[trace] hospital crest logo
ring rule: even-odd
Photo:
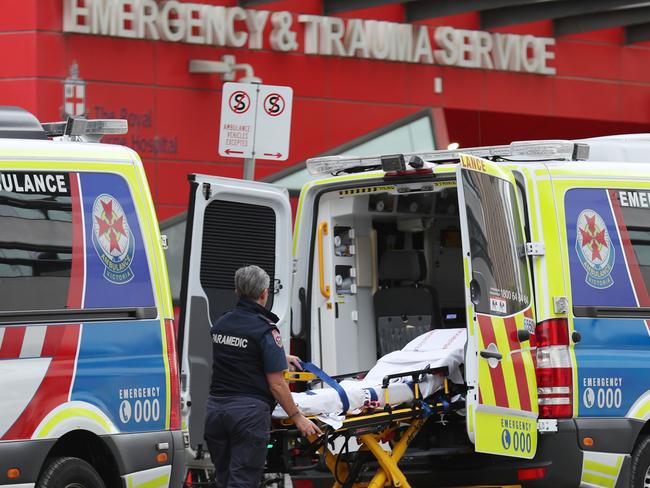
[[[593,210],[585,209],[580,214],[577,220],[576,252],[581,263],[587,273],[586,281],[589,286],[598,289],[605,289],[611,286],[614,281],[611,275],[615,260],[615,251],[612,245],[610,236],[605,223],[601,216]]]
[[[96,251],[105,268],[104,277],[110,282],[116,284],[123,284],[129,282],[134,275],[131,269],[135,248],[134,238],[128,223],[125,213],[116,198],[107,194],[102,194],[95,199],[92,212],[93,229],[92,236],[92,241]]]

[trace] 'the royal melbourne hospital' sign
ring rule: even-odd
[[[426,64],[553,75],[557,71],[548,63],[555,58],[554,39],[525,35],[503,34],[443,27],[432,28],[427,26],[373,20],[351,19],[312,15],[295,15],[285,11],[276,12],[182,2],[174,0],[159,3],[154,0],[64,0],[64,32],[209,45],[224,47],[262,49],[265,29],[270,21],[269,44],[273,50],[281,52],[301,51],[310,55],[338,56]],[[296,24],[303,25],[303,39],[298,39]]]

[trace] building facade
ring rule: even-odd
[[[463,147],[537,138],[571,138],[648,131],[650,124],[650,31],[648,7],[634,2],[590,2],[567,0],[552,2],[501,1],[357,0],[205,0],[5,0],[0,21],[0,46],[4,61],[0,66],[0,104],[24,106],[43,121],[58,120],[67,114],[99,118],[117,117],[129,120],[129,134],[109,140],[133,147],[142,157],[161,221],[184,212],[188,197],[187,173],[195,172],[241,178],[243,160],[218,156],[219,121],[223,83],[228,80],[290,86],[294,93],[290,153],[287,161],[257,160],[255,178],[278,182],[296,190],[306,178],[301,163],[311,156],[344,152],[389,153],[447,147],[453,141]],[[196,73],[189,69],[193,60],[218,61],[219,73]]]

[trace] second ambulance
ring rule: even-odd
[[[383,356],[430,329],[467,327],[464,373],[464,408],[443,418],[431,417],[400,465],[412,485],[442,486],[473,483],[516,484],[539,486],[645,487],[650,475],[650,136],[638,135],[571,141],[514,142],[510,145],[368,158],[326,157],[307,161],[310,172],[322,176],[302,189],[291,241],[291,211],[287,192],[267,184],[196,175],[192,176],[182,300],[184,307],[181,326],[183,412],[192,445],[191,467],[205,466],[202,424],[210,367],[210,343],[205,340],[210,325],[231,303],[233,270],[246,262],[259,264],[274,278],[272,311],[278,315],[283,336],[291,338],[292,350],[333,376],[369,369]],[[317,484],[328,478],[315,468],[296,476]]]

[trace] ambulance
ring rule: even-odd
[[[279,328],[294,352],[334,377],[369,370],[378,359],[432,329],[466,328],[464,384],[453,386],[462,400],[462,408],[429,418],[398,465],[412,486],[447,486],[477,484],[572,487],[650,487],[650,174],[650,135],[625,135],[572,141],[555,140],[514,142],[509,145],[370,157],[331,156],[307,160],[307,169],[317,177],[302,189],[291,234],[292,213],[287,191],[268,184],[192,174],[182,286],[180,333],[182,414],[190,435],[189,467],[198,469],[207,459],[203,437],[203,418],[211,368],[210,325],[234,303],[232,278],[235,269],[246,263],[261,265],[272,278],[271,308],[280,318]],[[269,466],[279,459],[298,487],[332,485],[332,478],[322,463],[306,467],[290,460],[297,450],[270,445]],[[357,479],[335,479],[334,487],[368,482],[360,468]]]
[[[185,442],[180,426],[179,381],[171,299],[161,237],[143,166],[136,153],[125,147],[97,143],[103,135],[127,133],[127,121],[70,119],[63,123],[42,124],[31,114],[15,107],[0,107],[0,487],[21,488],[165,488],[182,486]]]

